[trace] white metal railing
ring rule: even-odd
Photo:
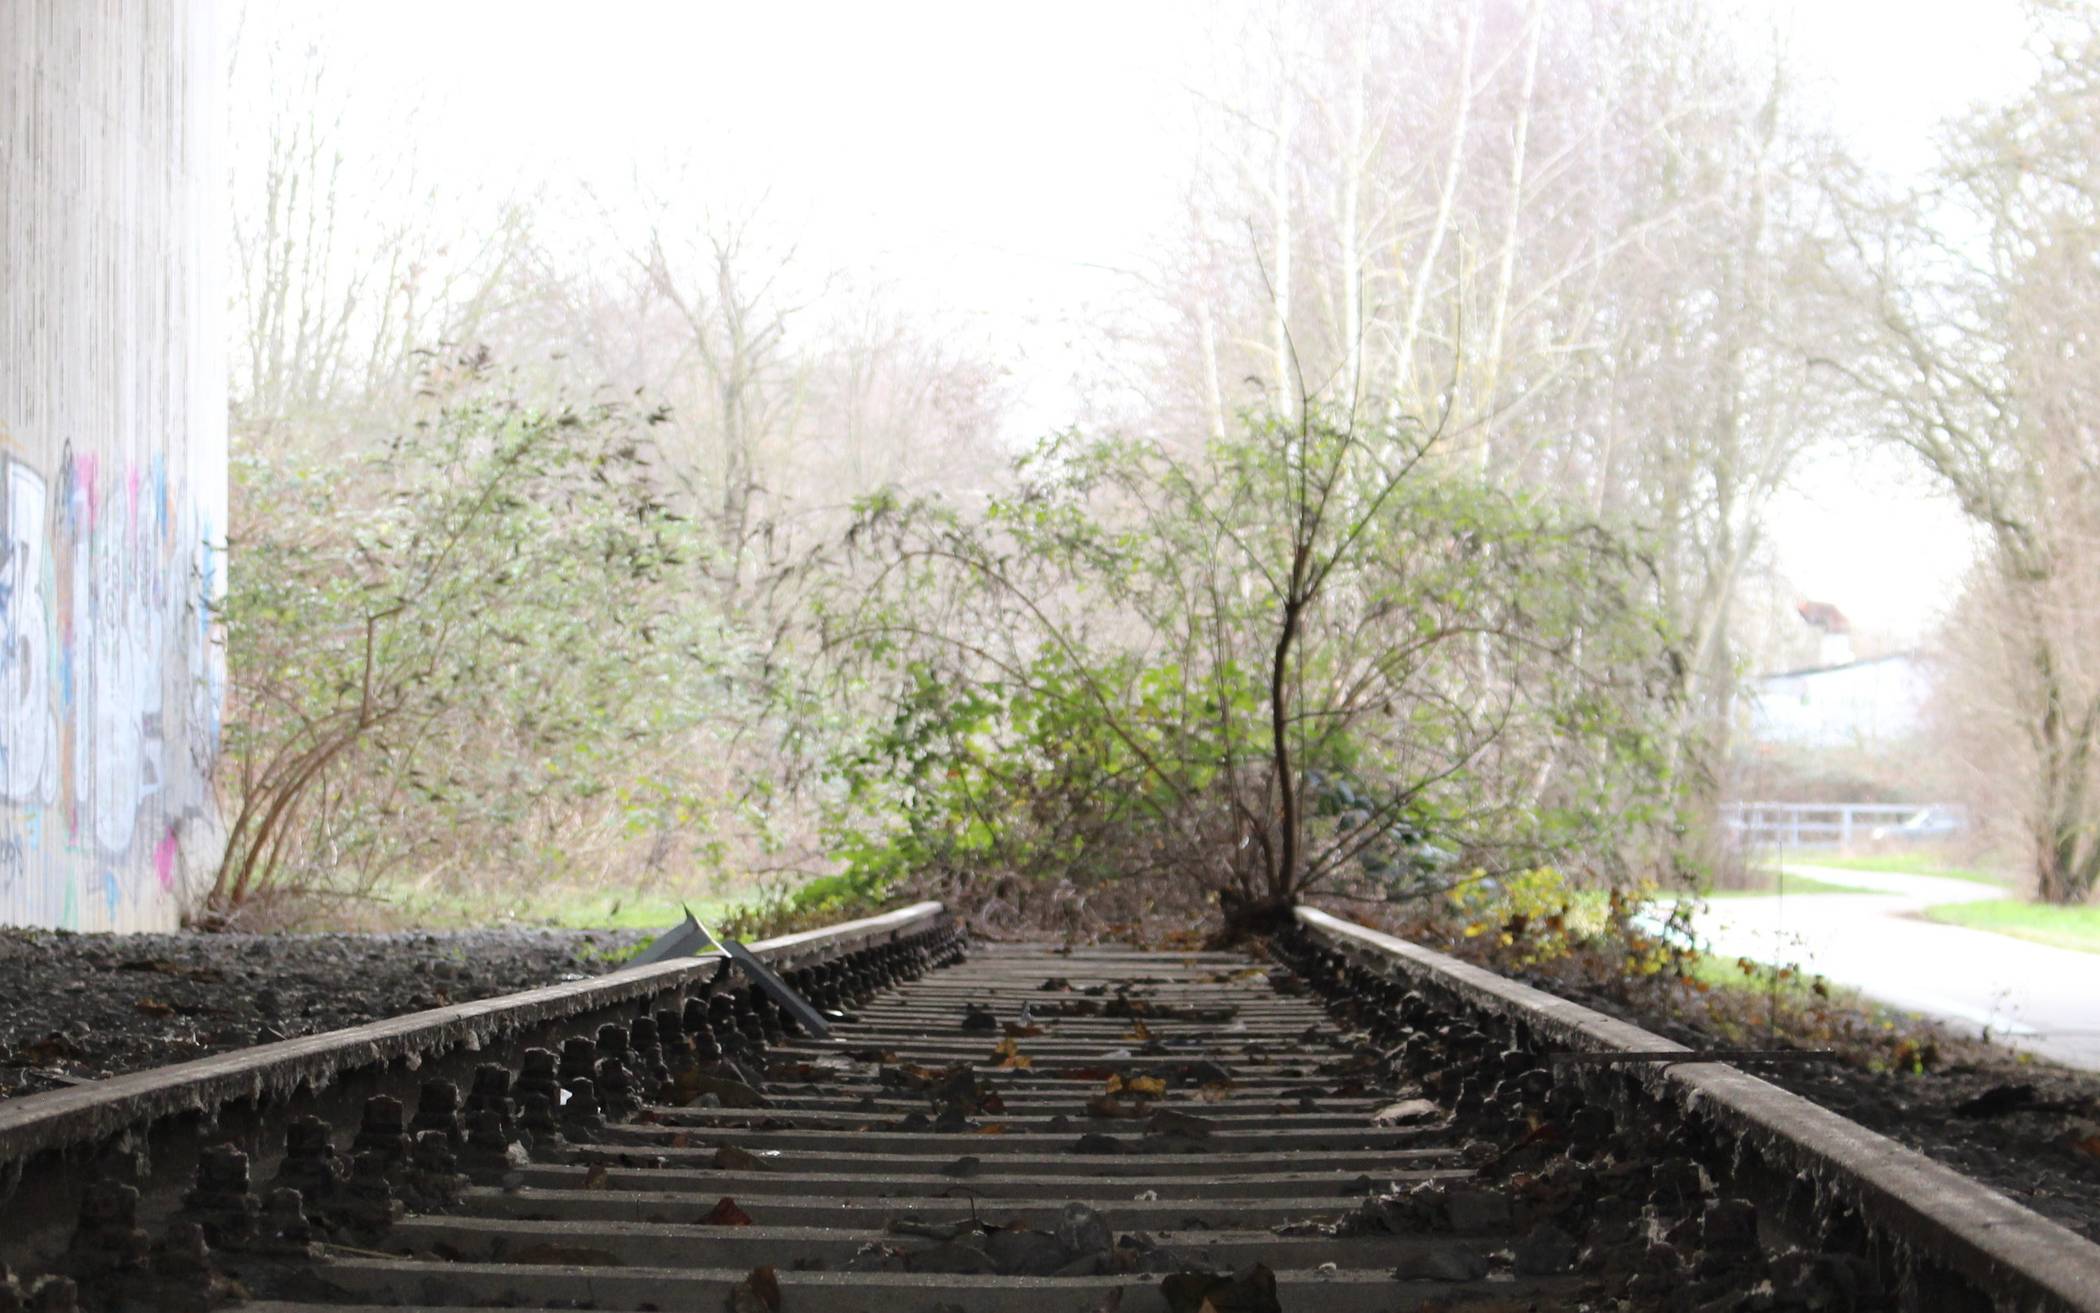
[[[1968,824],[1965,809],[1957,804],[1927,804],[1738,802],[1722,804],[1720,817],[1723,827],[1745,847],[1843,847],[1872,840],[1924,840],[1945,838],[1963,832]]]

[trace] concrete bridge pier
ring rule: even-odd
[[[208,774],[218,746],[224,675],[213,615],[223,588],[227,485],[222,172],[216,155],[218,88],[225,75],[212,0],[8,0],[0,6],[0,924],[112,929],[170,928],[215,859],[217,838]]]

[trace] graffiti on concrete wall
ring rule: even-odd
[[[50,690],[51,663],[49,645],[54,628],[48,578],[48,496],[44,479],[28,467],[12,460],[5,461],[5,500],[0,509],[0,648],[0,727],[0,792],[8,802],[41,807],[57,800],[59,731],[58,712]]]
[[[160,720],[164,693],[161,669],[165,654],[168,556],[161,543],[167,517],[165,505],[140,512],[140,471],[135,467],[115,481],[120,504],[106,507],[98,496],[93,458],[75,458],[63,483],[69,495],[62,519],[73,548],[71,613],[62,629],[61,654],[83,744],[74,755],[75,797],[84,803],[87,827],[100,851],[116,855],[131,849],[138,810],[162,788],[164,748]]]
[[[0,911],[28,869],[63,858],[100,875],[68,882],[60,907],[43,909],[43,918],[61,925],[82,923],[82,899],[100,903],[85,920],[115,924],[127,906],[176,895],[182,827],[208,806],[208,771],[217,746],[219,690],[211,646],[211,608],[216,568],[205,525],[170,481],[164,457],[120,468],[105,468],[95,456],[66,452],[51,478],[15,456],[0,457],[5,494],[0,510],[0,790],[16,822],[0,845]]]
[[[209,793],[224,675],[211,611],[224,565],[206,543],[224,529],[228,465],[223,271],[219,264],[224,174],[216,155],[224,115],[213,96],[225,73],[213,0],[143,5],[122,0],[0,0],[0,924],[123,930],[172,928],[217,854],[217,824]]]

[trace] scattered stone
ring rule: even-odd
[[[1114,1243],[1113,1233],[1107,1223],[1098,1212],[1081,1203],[1071,1202],[1063,1207],[1056,1228],[1056,1237],[1070,1253],[1075,1255],[1108,1250]]]
[[[992,1232],[984,1241],[985,1252],[1001,1275],[1052,1276],[1072,1261],[1075,1254],[1054,1235],[1027,1229],[1003,1229]]]
[[[1179,1064],[1172,1070],[1177,1084],[1198,1086],[1229,1085],[1232,1081],[1232,1071],[1211,1060],[1199,1060]]]
[[[1372,1121],[1374,1125],[1387,1126],[1405,1125],[1440,1119],[1443,1115],[1443,1109],[1431,1100],[1417,1098],[1411,1098],[1388,1104],[1373,1114]]]
[[[763,1172],[773,1170],[767,1158],[733,1144],[726,1144],[718,1147],[711,1164],[718,1170],[742,1172]]]
[[[1514,1270],[1518,1276],[1549,1276],[1567,1272],[1574,1267],[1580,1247],[1575,1238],[1551,1223],[1541,1223],[1513,1247]]]
[[[1755,1205],[1744,1199],[1722,1199],[1708,1206],[1701,1220],[1701,1245],[1710,1253],[1737,1255],[1755,1253],[1758,1248],[1758,1220]]]
[[[1476,1234],[1508,1230],[1512,1223],[1511,1202],[1507,1195],[1494,1190],[1466,1187],[1455,1187],[1442,1190],[1444,1219],[1451,1230],[1461,1234]]]
[[[28,1291],[23,1305],[27,1313],[79,1313],[79,1292],[75,1282],[70,1278],[53,1275],[39,1278]]]

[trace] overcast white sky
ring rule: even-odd
[[[1899,176],[1930,167],[1935,124],[1975,103],[2001,99],[2018,91],[2028,73],[2017,0],[1779,0],[1795,35],[1794,49],[1814,95],[1829,107],[1834,123],[1864,158]],[[1971,558],[1973,543],[1960,514],[1919,476],[1896,461],[1830,457],[1807,464],[1796,480],[1796,491],[1775,508],[1772,529],[1779,567],[1809,598],[1834,602],[1858,623],[1902,640],[1923,636]]]
[[[1188,33],[1210,12],[1199,0],[1067,0],[1055,5],[986,2],[869,4],[575,3],[571,0],[364,0],[355,6],[300,4],[333,69],[356,80],[359,100],[425,101],[434,112],[419,133],[426,165],[500,186],[520,177],[575,178],[618,189],[639,169],[654,178],[684,159],[699,186],[745,193],[764,187],[775,210],[825,259],[866,271],[1007,354],[1013,363],[1019,428],[1039,427],[1072,417],[1073,342],[1094,313],[1128,295],[1126,275],[1177,217],[1182,178],[1161,162],[1187,159]],[[1971,102],[2007,94],[2022,78],[2017,0],[1769,0],[1806,81],[1862,155],[1895,173],[1928,163],[1933,124]],[[1969,550],[1959,520],[1897,471],[1823,460],[1807,469],[1773,525],[1779,565],[1807,595],[1834,602],[1867,626],[1915,634],[1947,592]]]

